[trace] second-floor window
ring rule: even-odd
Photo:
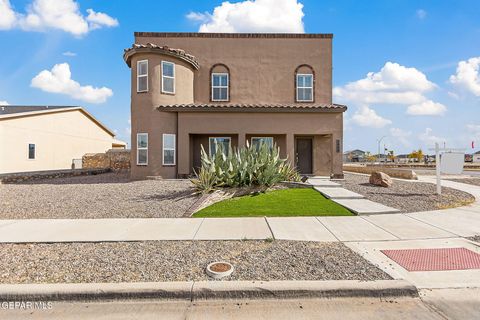
[[[297,94],[296,100],[299,102],[312,102],[313,100],[313,74],[297,74],[297,86],[296,90]]]
[[[147,92],[148,90],[148,60],[137,61],[137,92]]]
[[[162,93],[166,93],[173,94],[175,93],[175,64],[170,62],[164,61],[162,61]]]
[[[228,101],[229,99],[228,93],[229,91],[229,77],[228,73],[212,73],[212,101]]]

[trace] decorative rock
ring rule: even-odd
[[[393,181],[390,176],[382,172],[372,172],[369,179],[369,183],[375,185],[385,187],[390,187],[393,183]]]

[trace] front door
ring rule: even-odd
[[[302,138],[298,137],[296,140],[296,164],[297,168],[301,174],[313,174],[312,161],[312,138]]]

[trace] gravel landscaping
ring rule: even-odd
[[[476,199],[471,195],[465,192],[446,187],[442,187],[442,196],[436,195],[436,188],[435,184],[417,182],[413,182],[394,180],[392,186],[387,188],[376,186],[369,184],[369,178],[368,176],[345,173],[345,181],[338,181],[344,188],[363,195],[368,199],[400,210],[403,212],[412,212],[433,210],[463,206],[472,202]]]
[[[456,182],[468,184],[478,186],[480,186],[480,178],[464,178],[460,179],[448,179],[448,180]]]
[[[128,174],[108,173],[104,174],[32,181],[19,184],[8,184],[0,185],[0,219],[53,218],[146,218],[181,217],[185,212],[195,201],[197,197],[192,195],[193,189],[191,182],[186,180],[165,181],[157,180],[129,181]]]
[[[365,281],[381,279],[391,279],[388,275],[340,243],[326,243],[283,241],[148,241],[144,242],[23,244],[0,244],[0,283],[70,283],[93,282],[143,282],[205,280],[209,279],[204,270],[210,262],[224,260],[233,264],[235,269],[232,275],[224,280],[360,280]]]

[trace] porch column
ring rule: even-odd
[[[190,174],[190,138],[188,133],[183,131],[183,132],[179,130],[178,135],[178,144],[177,142],[178,150],[177,164],[178,168],[178,175],[186,175]]]
[[[239,133],[238,136],[238,148],[244,147],[246,144],[246,134],[244,133]]]
[[[290,164],[295,165],[295,144],[294,135],[290,133],[286,135],[286,153],[288,157],[288,160],[292,163]]]

